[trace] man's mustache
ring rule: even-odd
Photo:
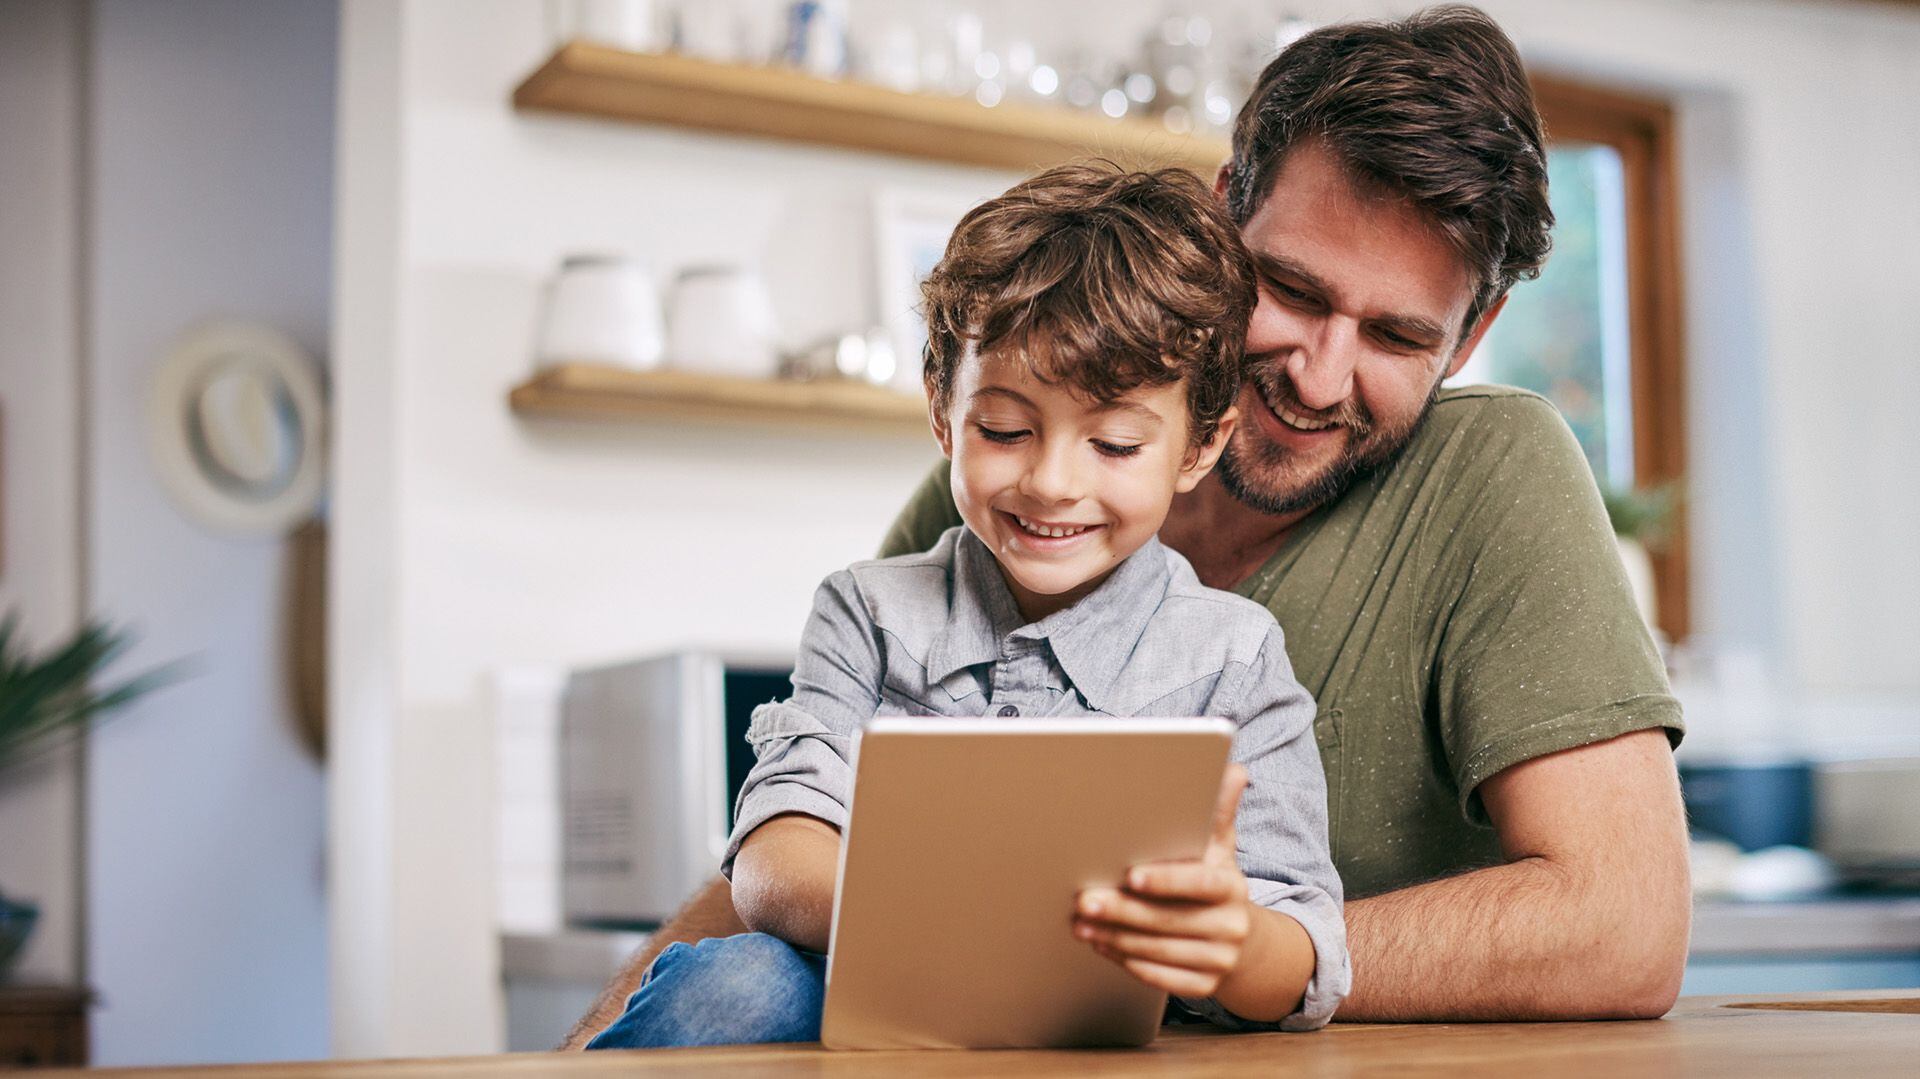
[[[1278,362],[1249,364],[1248,376],[1267,403],[1277,409],[1284,408],[1308,419],[1329,422],[1347,428],[1355,439],[1363,438],[1372,431],[1371,413],[1352,395],[1329,415],[1302,405],[1291,379]]]

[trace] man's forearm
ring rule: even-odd
[[[1658,876],[1601,880],[1539,858],[1528,858],[1346,904],[1346,916],[1355,982],[1337,1017],[1350,1021],[1527,1020],[1658,1017],[1670,1009],[1684,964],[1690,910],[1683,891],[1677,898]]]
[[[597,1034],[615,1021],[624,1012],[626,1000],[637,988],[648,967],[663,949],[675,942],[693,943],[706,938],[728,936],[747,931],[732,906],[730,885],[726,878],[716,876],[661,927],[608,984],[587,1014],[579,1021],[558,1049],[562,1051],[580,1050]]]

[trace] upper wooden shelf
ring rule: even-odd
[[[1009,103],[990,108],[969,99],[900,92],[867,84],[826,80],[785,69],[722,64],[676,55],[640,54],[577,40],[563,46],[513,91],[515,108],[568,113],[818,144],[962,164],[1026,171],[1089,155],[1108,156],[1128,166],[1183,165],[1210,179],[1231,152],[1224,139],[1176,134],[1145,119],[1113,119],[1072,110]]]
[[[926,434],[930,428],[924,398],[861,382],[832,379],[811,382],[719,376],[667,369],[641,371],[606,365],[574,363],[548,367],[511,391],[510,406],[518,414],[575,418],[624,419],[656,418],[700,422],[737,422],[767,426],[829,428],[846,432],[881,434]]]

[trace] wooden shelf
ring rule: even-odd
[[[570,363],[549,367],[510,391],[510,407],[519,415],[612,420],[656,419],[833,429],[848,433],[905,435],[928,433],[927,407],[923,398],[860,382],[836,380],[810,382],[718,376],[666,369],[642,371],[597,364]]]
[[[1069,109],[1010,104],[987,108],[970,99],[899,92],[866,84],[824,80],[786,69],[721,64],[677,55],[639,54],[577,40],[563,46],[513,91],[514,107],[795,141],[955,163],[1025,171],[1089,155],[1104,155],[1131,166],[1183,165],[1210,179],[1231,152],[1224,138],[1177,135],[1144,118],[1114,120]]]

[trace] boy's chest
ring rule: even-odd
[[[1029,718],[1147,714],[1129,706],[1108,710],[1096,706],[1073,682],[1043,638],[1006,642],[995,660],[965,667],[937,679],[930,677],[922,659],[896,646],[887,651],[877,715],[912,716]],[[1180,685],[1163,685],[1148,672],[1131,679],[1124,670],[1117,686],[1108,687],[1101,704],[1151,705],[1155,716],[1178,717],[1208,715],[1218,676],[1182,680]]]

